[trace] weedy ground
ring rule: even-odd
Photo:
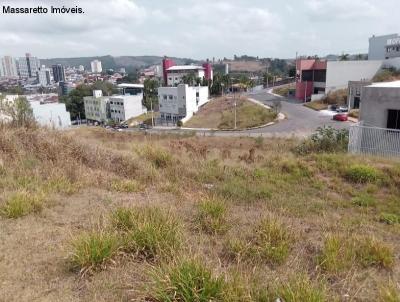
[[[0,301],[276,301],[277,297],[284,301],[399,301],[400,251],[400,162],[374,157],[360,157],[337,153],[312,153],[300,155],[293,151],[300,142],[296,140],[148,135],[136,133],[113,133],[98,129],[78,129],[62,133],[43,129],[30,130],[0,127]]]

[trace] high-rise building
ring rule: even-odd
[[[18,76],[16,63],[14,59],[10,56],[6,56],[0,59],[0,76],[3,77],[10,77],[8,78],[16,77]]]
[[[91,67],[92,73],[101,73],[102,71],[102,65],[101,61],[97,60],[95,60],[91,62]]]
[[[28,64],[26,58],[25,57],[21,57],[16,60],[17,65],[17,71],[20,78],[28,78],[29,76],[28,68]]]
[[[64,82],[65,82],[65,71],[64,66],[60,64],[57,64],[52,66],[53,78],[55,83]]]
[[[49,68],[47,68],[43,65],[37,72],[37,79],[40,85],[44,87],[51,85],[51,72]]]
[[[26,56],[25,56],[27,63],[28,67],[28,71],[29,77],[33,77],[36,76],[37,72],[39,71],[40,65],[40,60],[36,57],[32,57],[30,53],[26,53]]]

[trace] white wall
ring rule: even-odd
[[[71,120],[70,113],[66,111],[66,106],[62,103],[57,103],[41,104],[37,101],[35,102],[30,102],[35,119],[41,126],[45,126],[53,128],[63,129],[71,126]]]
[[[143,97],[143,93],[138,95],[120,96],[110,97],[110,101],[111,119],[118,121],[124,121],[141,115],[148,111],[143,107],[142,103]]]
[[[374,61],[369,60],[369,61],[327,61],[326,88],[325,94],[340,89],[346,89],[349,81],[371,80],[380,69],[382,65],[382,61],[378,60]]]
[[[167,85],[170,86],[174,86],[179,84],[182,83],[182,78],[186,75],[193,73],[194,73],[197,78],[203,79],[205,76],[205,71],[203,70],[181,70],[183,71],[175,72],[168,72],[167,75]]]

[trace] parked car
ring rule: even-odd
[[[139,129],[141,130],[145,130],[149,129],[149,125],[145,124],[146,123],[142,123],[139,125]]]
[[[340,112],[338,113],[344,112],[348,112],[348,107],[346,106],[339,106],[336,110],[336,112]]]
[[[347,114],[343,113],[337,113],[339,114],[335,114],[333,117],[333,120],[340,121],[347,121],[348,119],[348,118]]]
[[[334,104],[332,105],[330,105],[330,110],[332,111],[336,111],[338,107],[338,105]]]

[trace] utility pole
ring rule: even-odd
[[[236,97],[234,94],[234,128],[236,131],[237,127],[237,106]]]
[[[151,97],[151,106],[152,120],[152,127],[154,127],[154,117],[153,102],[153,97]]]

